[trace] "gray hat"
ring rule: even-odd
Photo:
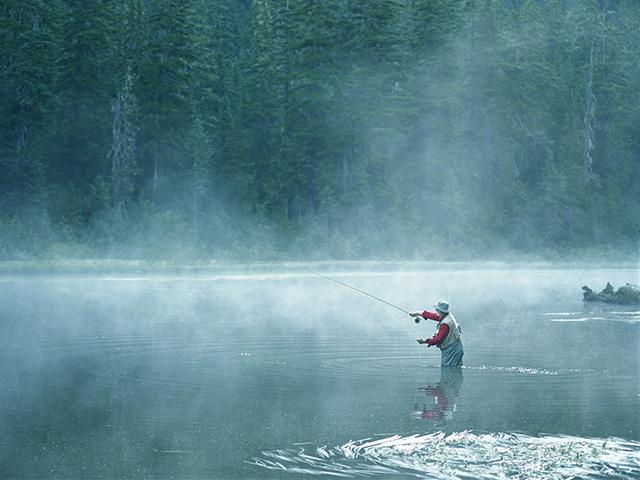
[[[444,313],[449,313],[449,303],[446,301],[442,300],[435,304],[434,306],[437,311]]]

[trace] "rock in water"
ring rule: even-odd
[[[595,301],[620,304],[640,304],[640,287],[637,285],[627,283],[626,285],[622,286],[616,291],[610,283],[607,283],[606,287],[601,291],[597,293],[586,286],[582,287],[584,301]]]

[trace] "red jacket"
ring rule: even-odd
[[[428,339],[426,343],[430,346],[437,345],[443,342],[447,336],[449,332],[449,327],[446,323],[441,323],[437,333],[432,337]],[[439,322],[443,319],[437,312],[432,312],[425,310],[422,314],[422,318],[433,320]]]

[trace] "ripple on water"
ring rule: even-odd
[[[611,321],[632,324],[640,323],[640,311],[611,311],[603,308],[597,311],[579,312],[550,312],[542,314],[551,322],[571,322],[576,323],[594,321]]]
[[[268,451],[246,462],[261,468],[298,474],[325,475],[347,477],[375,475],[423,476],[437,478],[504,478],[537,479],[584,478],[602,478],[631,479],[640,476],[640,442],[611,438],[590,438],[547,435],[534,437],[520,434],[475,434],[468,430],[447,435],[440,432],[426,435],[392,436],[375,439],[370,438],[354,441],[331,448],[324,446],[313,447],[302,444],[297,448]]]
[[[333,338],[317,338],[315,342],[301,343],[299,337],[284,335],[270,339],[252,335],[241,338],[224,338],[208,335],[194,337],[190,335],[158,336],[152,334],[114,335],[78,335],[70,336],[54,335],[35,343],[22,345],[22,349],[29,350],[46,349],[48,358],[56,356],[69,357],[89,353],[94,356],[104,355],[111,359],[119,358],[124,362],[136,362],[155,361],[159,358],[172,359],[181,365],[183,369],[197,377],[204,373],[200,365],[213,365],[223,360],[229,366],[239,367],[225,370],[224,376],[227,383],[246,381],[246,368],[267,369],[268,375],[260,375],[256,381],[265,384],[285,384],[292,383],[301,378],[322,381],[345,380],[354,381],[389,381],[404,378],[411,380],[419,379],[429,367],[439,371],[439,359],[437,355],[418,354],[401,343],[388,345],[382,350],[371,346],[370,341],[352,337],[344,342],[338,342]],[[463,367],[466,372],[480,372],[514,375],[513,381],[529,376],[561,377],[565,383],[568,376],[576,379],[582,376],[614,373],[587,369],[552,369],[507,363],[503,365],[470,365]]]
[[[467,370],[488,371],[492,372],[511,373],[535,376],[548,376],[569,375],[584,374],[605,373],[590,369],[560,369],[558,370],[542,368],[519,366],[507,366],[485,365],[480,365],[478,366],[464,366],[463,369]]]

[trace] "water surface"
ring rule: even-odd
[[[310,273],[263,272],[258,275],[169,275],[96,273],[89,275],[6,275],[0,278],[0,317],[3,333],[0,343],[0,476],[4,478],[107,478],[122,477],[297,478],[308,475],[450,478],[558,478],[583,477],[638,478],[640,474],[640,308],[582,303],[580,287],[585,283],[599,290],[606,283],[638,282],[637,270],[445,268],[441,266],[407,271],[323,271],[409,310],[427,308],[443,297],[448,300],[463,328],[465,367],[459,371],[439,368],[439,351],[416,344],[415,337],[432,335],[434,322],[415,323],[397,311]]]

